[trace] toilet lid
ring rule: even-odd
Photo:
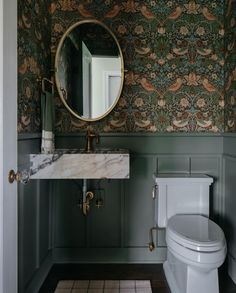
[[[167,231],[167,237],[169,237],[176,242],[181,245],[193,250],[200,251],[215,251],[219,250],[223,248],[225,244],[225,239],[224,234],[221,228],[215,223],[206,217],[201,215],[175,215],[168,220]]]

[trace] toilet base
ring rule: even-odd
[[[218,276],[218,269],[214,269],[207,272],[207,271],[199,269],[199,267],[190,266],[182,262],[178,259],[169,251],[167,253],[167,260],[163,265],[164,270],[165,274],[171,293],[219,293]]]

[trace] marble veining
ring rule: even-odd
[[[87,153],[83,150],[75,149],[68,150],[63,149],[61,150],[57,150],[52,154],[29,154],[29,164],[28,168],[30,175],[30,179],[100,179],[104,178],[111,179],[120,179],[129,178],[129,154],[127,150],[121,149],[116,149],[112,150],[108,149],[99,149],[91,153]]]

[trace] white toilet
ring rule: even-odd
[[[164,271],[169,286],[172,293],[219,293],[218,276],[218,269],[224,262],[226,255],[226,243],[223,231],[218,225],[209,219],[209,187],[214,180],[209,176],[198,174],[186,175],[180,174],[162,174],[154,176],[156,187],[155,219],[159,228],[166,228],[167,258],[164,264]]]

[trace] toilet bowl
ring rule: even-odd
[[[166,240],[169,253],[167,260],[164,265],[165,273],[172,293],[193,293],[197,292],[206,293],[216,293],[219,291],[218,284],[218,274],[217,269],[224,261],[226,254],[226,243],[224,234],[221,228],[209,219],[200,215],[176,215],[169,219],[166,231]],[[171,282],[172,278],[176,282]]]
[[[225,237],[221,228],[209,218],[209,187],[212,182],[212,178],[205,175],[194,175],[184,176],[176,175],[178,176],[172,175],[163,175],[155,177],[155,181],[158,185],[157,189],[158,191],[156,203],[156,221],[158,226],[166,229],[167,259],[163,265],[166,278],[169,286],[172,293],[219,293],[218,276],[218,269],[223,263],[225,259],[227,250]]]

